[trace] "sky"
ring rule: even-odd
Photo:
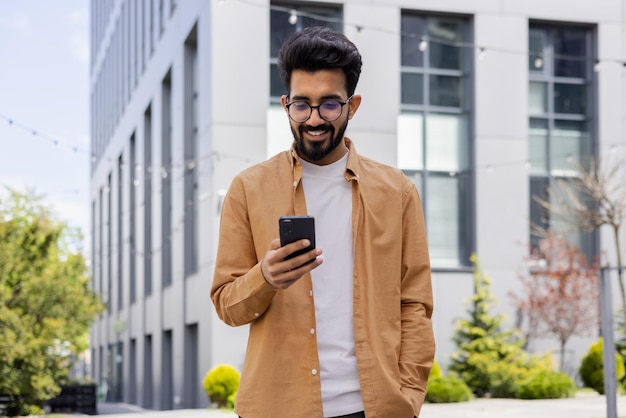
[[[43,202],[54,210],[58,219],[82,230],[85,237],[85,246],[89,244],[90,217],[89,98],[89,0],[0,0],[0,191],[6,186],[23,191],[30,189],[44,197]]]

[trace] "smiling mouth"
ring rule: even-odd
[[[332,130],[328,127],[322,126],[318,126],[316,127],[311,127],[302,129],[302,134],[306,134],[309,139],[313,141],[315,140],[319,140],[324,139],[325,135],[329,133]]]

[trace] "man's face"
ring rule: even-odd
[[[294,136],[297,151],[300,157],[307,161],[320,165],[326,165],[339,160],[345,153],[343,137],[348,123],[360,105],[361,97],[355,94],[349,102],[341,107],[341,113],[336,120],[329,122],[321,117],[318,109],[313,109],[309,119],[299,123],[289,119],[292,132]],[[341,69],[334,69],[309,72],[301,70],[293,70],[291,77],[291,85],[289,101],[285,95],[280,99],[286,111],[288,104],[297,101],[305,102],[312,106],[318,106],[327,100],[335,100],[341,102],[348,101],[345,76]]]

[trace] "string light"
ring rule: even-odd
[[[425,37],[416,33],[396,32],[386,29],[345,22],[341,19],[320,15],[274,5],[270,5],[269,9],[286,13],[288,17],[288,22],[293,25],[297,23],[299,16],[308,17],[320,21],[332,23],[341,23],[347,26],[353,26],[357,32],[368,30],[388,33],[419,40],[418,49],[424,53],[432,43],[463,48],[473,48],[478,49],[478,58],[483,59],[488,51],[496,51],[506,53],[517,53],[529,54],[529,51],[520,51],[491,47],[478,47],[472,43],[456,42],[434,37]],[[93,154],[69,143],[47,135],[37,130],[16,122],[7,116],[0,114],[0,119],[6,120],[10,126],[14,126],[29,132],[34,136],[48,140],[55,146],[65,147],[75,153],[82,153],[90,156],[92,163],[97,163],[97,157]],[[195,169],[198,164],[203,159],[186,161],[182,163],[165,165],[158,168],[162,178],[166,178],[172,170],[181,167],[185,167],[189,170]],[[594,59],[593,71],[600,71],[602,63],[608,62],[617,63],[626,68],[626,62],[618,59]],[[218,161],[223,158],[236,159],[249,163],[250,159],[214,152],[206,158],[213,158]],[[536,57],[533,64],[537,68],[542,68],[544,64],[544,56],[537,56],[537,52],[533,50],[532,55]],[[587,58],[562,55],[554,55],[553,58],[579,60],[585,60]],[[243,3],[256,7],[267,8],[266,4],[253,3],[246,0],[237,0]],[[529,169],[532,164],[528,161],[508,164],[522,164]],[[148,166],[145,170],[148,174],[152,173],[152,167]],[[220,6],[225,4],[227,0],[217,0]],[[494,171],[492,165],[486,167],[488,172]],[[142,171],[141,165],[137,165],[135,170]],[[615,150],[616,146],[611,146],[611,151]],[[135,180],[135,187],[140,181]]]
[[[288,21],[291,25],[295,25],[297,23],[298,19],[298,15],[297,15],[295,10],[291,10],[291,13],[288,19]]]
[[[46,134],[24,124],[17,122],[13,119],[0,113],[0,119],[4,119],[10,127],[15,127],[31,134],[31,136],[40,138],[48,141],[52,143],[52,145],[65,148],[75,153],[80,153],[90,155],[88,151],[80,148],[75,145],[71,144],[70,141],[60,140],[59,139]]]
[[[600,64],[600,62],[597,58],[594,63],[593,69],[595,72],[599,72],[601,67]]]
[[[419,44],[418,47],[418,49],[422,52],[426,51],[426,50],[428,46],[428,42],[424,39],[422,39]]]
[[[497,52],[530,55],[534,56],[538,53],[535,51],[507,49],[491,46],[487,47],[483,46],[480,47],[474,44],[466,42],[450,41],[445,39],[430,36],[427,38],[422,35],[414,33],[402,31],[398,32],[383,28],[345,22],[340,18],[336,18],[289,8],[277,5],[270,5],[269,9],[273,11],[279,11],[287,14],[288,22],[293,25],[297,22],[298,17],[302,16],[311,18],[318,21],[330,23],[339,23],[345,26],[353,26],[358,33],[364,30],[374,31],[411,38],[419,39],[418,49],[423,52],[427,49],[429,43],[434,43],[439,45],[452,46],[462,48],[470,48],[478,50],[478,55],[479,59],[483,59],[489,51]],[[552,58],[559,59],[587,61],[589,58],[562,54],[552,54]],[[626,60],[605,58],[601,60],[597,59],[593,61],[599,64],[602,62],[608,62],[620,64],[626,68]],[[249,0],[237,0],[241,3],[260,8],[266,8],[267,4],[255,3]],[[538,56],[534,61],[535,68],[541,68],[544,64],[544,57]],[[595,66],[599,69],[599,65]]]

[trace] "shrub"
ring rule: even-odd
[[[210,401],[216,403],[218,407],[233,407],[240,380],[240,373],[233,367],[226,364],[222,364],[216,366],[207,373],[203,380],[203,386],[208,396]]]
[[[455,376],[449,376],[445,377],[436,377],[429,379],[427,388],[426,401],[432,403],[444,403],[463,402],[471,400],[473,397],[471,390],[469,388],[462,380]]]
[[[530,373],[530,374],[520,385],[519,397],[522,399],[553,399],[574,397],[576,386],[573,380],[565,373],[542,369],[540,369]]]
[[[597,342],[591,345],[587,354],[583,357],[579,371],[580,376],[585,386],[593,389],[600,394],[604,394],[603,352],[603,343],[602,338],[599,338]],[[625,367],[622,359],[620,355],[616,352],[616,379],[619,381],[625,374]]]
[[[429,376],[430,379],[440,377],[444,376],[443,375],[441,369],[439,365],[435,360],[431,369]]]
[[[521,381],[525,379],[528,374],[528,370],[532,367],[531,363],[527,355],[520,348],[518,352],[512,353],[504,358],[500,358],[495,352],[471,353],[467,359],[467,367],[459,376],[477,396],[482,397],[509,398],[517,398]]]

